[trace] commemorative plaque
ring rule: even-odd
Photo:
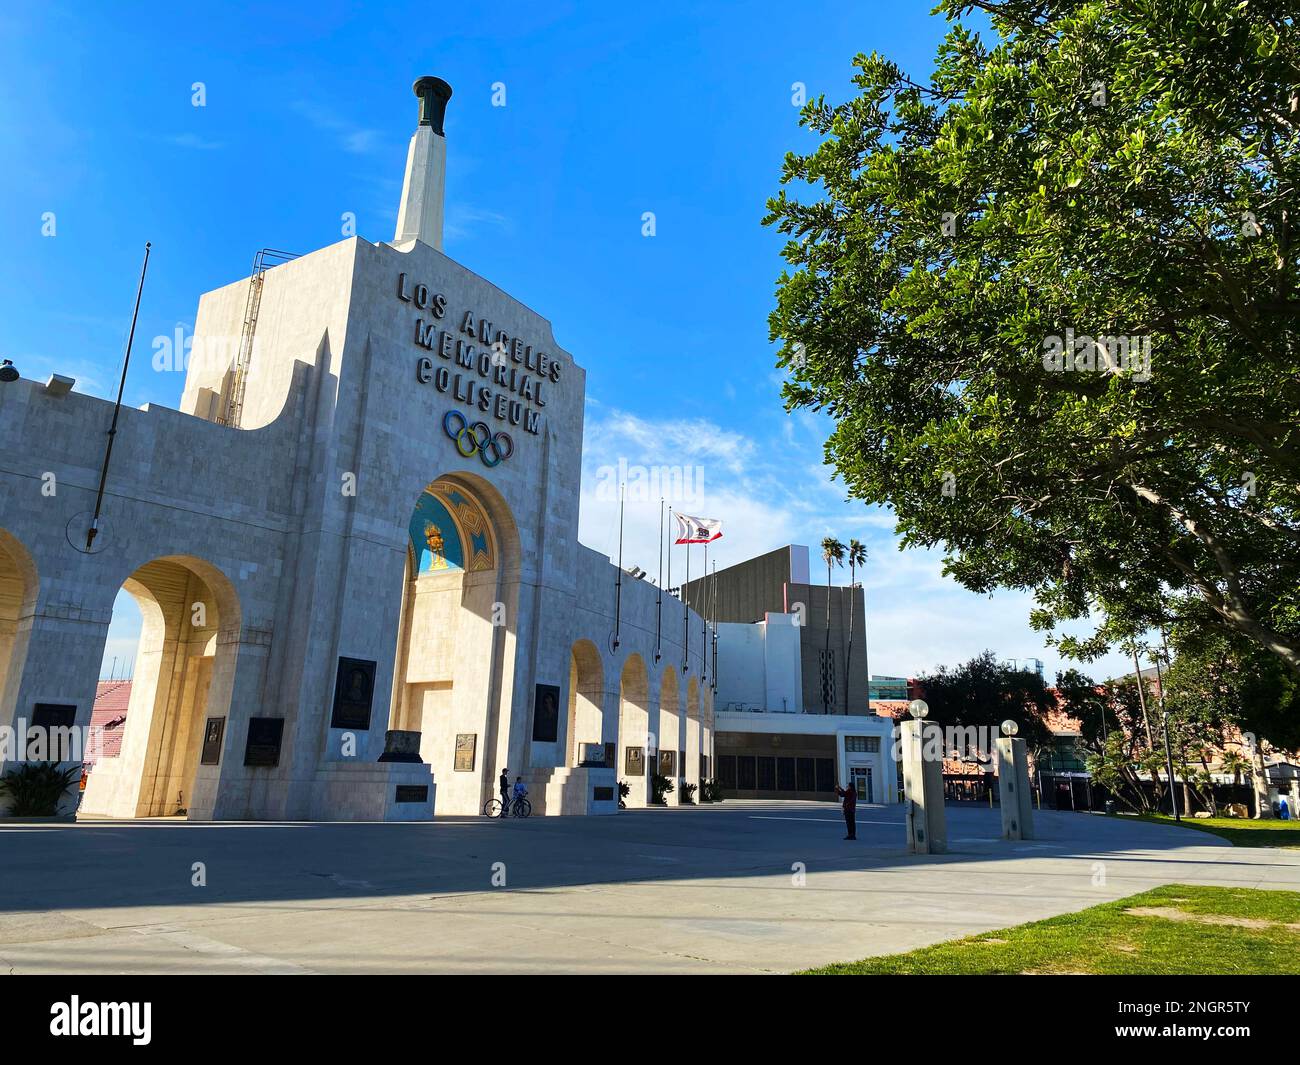
[[[216,765],[220,763],[221,748],[224,731],[225,717],[211,717],[206,720],[201,753],[200,764],[207,765]]]
[[[54,730],[70,730],[75,726],[76,704],[35,703],[29,728],[37,734],[28,734],[26,757],[32,760],[60,762],[70,760],[72,756],[70,732]]]
[[[249,720],[244,761],[244,766],[257,767],[273,767],[278,765],[283,734],[284,718],[254,717]]]
[[[477,734],[457,734],[456,738],[454,760],[454,772],[473,772],[475,765]]]
[[[627,747],[625,753],[625,773],[630,776],[643,776],[645,772],[645,753],[642,747]]]
[[[559,687],[552,685],[538,683],[535,690],[532,738],[534,742],[557,742],[559,710],[558,712]]]
[[[331,722],[331,728],[355,730],[366,730],[370,727],[371,713],[376,665],[376,661],[339,657]]]

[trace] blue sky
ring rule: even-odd
[[[863,539],[871,554],[866,576],[872,672],[911,675],[991,648],[1003,657],[1057,659],[1027,626],[1028,600],[1019,594],[976,597],[941,577],[938,554],[898,551],[888,513],[848,502],[820,461],[826,425],[815,416],[784,414],[766,321],[778,272],[780,237],[759,225],[786,151],[815,143],[798,125],[793,85],[840,100],[851,92],[851,55],[877,49],[924,76],[946,24],[923,2],[655,4],[266,4],[235,11],[223,5],[20,3],[0,12],[0,218],[7,240],[0,262],[0,350],[29,378],[61,371],[95,395],[113,394],[145,239],[155,245],[126,399],[177,406],[183,376],[150,367],[153,339],[191,328],[199,293],[244,276],[262,246],[305,252],[342,239],[345,212],[367,240],[392,239],[406,147],[417,113],[410,82],[428,72],[450,81],[446,252],[552,320],[557,339],[589,373],[581,539],[598,550],[616,551],[616,503],[598,490],[602,468],[619,463],[699,466],[705,493],[683,508],[724,520],[726,531],[714,554],[721,566],[790,541],[815,545],[826,534]],[[655,572],[657,499],[629,509],[626,559]],[[109,656],[128,656],[134,626],[125,608],[110,638]],[[643,213],[655,214],[655,236],[642,236]],[[193,106],[194,83],[203,83],[204,107]],[[505,86],[505,106],[492,105],[497,83]],[[41,234],[50,211],[56,235]]]

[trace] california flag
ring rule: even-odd
[[[678,526],[678,537],[675,541],[676,544],[708,543],[722,537],[721,521],[717,519],[694,517],[676,512],[675,516]]]

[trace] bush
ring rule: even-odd
[[[679,801],[683,804],[694,804],[694,796],[697,790],[697,785],[691,782],[683,781],[681,795]]]
[[[620,780],[618,783],[618,792],[619,796],[618,805],[620,809],[626,808],[626,798],[630,795],[631,787],[627,781]]]
[[[718,802],[722,801],[721,789],[715,779],[707,779],[701,782],[701,801]]]
[[[11,799],[10,817],[53,816],[57,814],[60,799],[80,777],[81,769],[79,765],[61,771],[55,762],[25,762],[8,772],[0,780],[0,794],[8,795]]]
[[[657,773],[652,777],[652,802],[657,805],[666,805],[666,796],[675,790],[673,781],[669,778]]]

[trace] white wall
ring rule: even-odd
[[[800,648],[800,632],[793,614],[769,613],[761,623],[723,623],[718,625],[718,690],[715,704],[722,709],[803,713]]]

